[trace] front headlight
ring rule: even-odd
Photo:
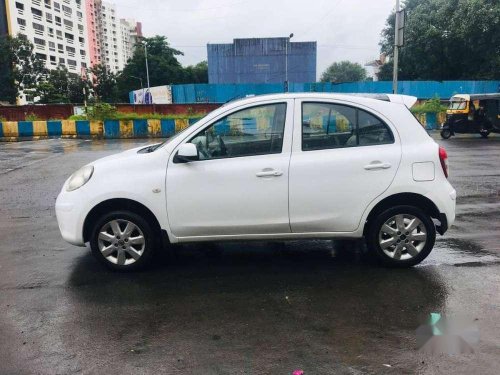
[[[89,181],[92,175],[94,170],[93,166],[85,166],[80,169],[71,175],[66,187],[66,191],[70,192],[79,188]]]

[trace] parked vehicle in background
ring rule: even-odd
[[[446,121],[442,126],[441,135],[446,140],[457,133],[479,134],[486,139],[491,132],[500,133],[500,94],[461,94],[452,96],[447,112]]]
[[[89,241],[93,254],[105,265],[118,270],[136,269],[147,264],[158,249],[169,244],[205,241],[331,238],[366,238],[369,249],[385,264],[395,266],[412,266],[422,261],[433,248],[436,231],[443,235],[454,220],[456,192],[447,180],[448,168],[446,151],[429,136],[409,110],[417,98],[399,95],[381,95],[377,99],[358,96],[310,93],[306,94],[283,94],[258,96],[228,103],[162,144],[138,148],[98,160],[75,172],[65,183],[56,203],[57,218],[63,238],[72,244],[82,246]]]

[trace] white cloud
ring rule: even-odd
[[[164,35],[168,37],[171,45],[183,51],[185,55],[179,59],[185,65],[194,64],[206,58],[206,43],[229,43],[234,38],[286,36],[293,32],[295,41],[318,41],[318,61],[317,68],[318,76],[333,61],[348,60],[363,64],[379,56],[380,33],[384,26],[386,18],[395,5],[394,0],[290,0],[286,1],[260,0],[194,0],[172,1],[150,0],[115,0],[119,18],[133,18],[142,22],[145,36]]]

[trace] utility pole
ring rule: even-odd
[[[400,28],[399,24],[400,18],[400,0],[396,0],[395,25],[394,45],[393,66],[393,94],[398,94],[398,69],[399,47],[399,38]]]
[[[147,92],[151,96],[151,100],[152,102],[152,97],[150,91],[150,83],[149,72],[148,61],[147,44],[144,42],[143,42],[145,54],[146,73],[147,79]]]

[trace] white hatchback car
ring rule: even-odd
[[[57,218],[63,239],[75,245],[84,246],[88,241],[95,256],[106,265],[119,270],[135,269],[149,263],[155,250],[170,244],[202,241],[307,239],[312,238],[366,238],[368,247],[385,265],[412,266],[423,260],[433,248],[436,232],[443,234],[455,219],[456,192],[447,180],[447,154],[426,132],[408,109],[416,101],[412,96],[384,95],[376,97],[311,93],[257,96],[231,102],[212,112],[195,124],[161,144],[133,149],[95,161],[76,172],[66,181],[56,203]]]

